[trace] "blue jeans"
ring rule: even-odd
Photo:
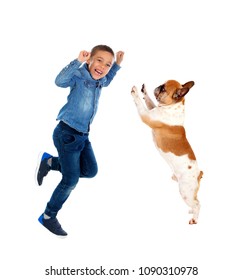
[[[62,207],[65,201],[66,201],[70,194],[77,184],[80,178],[91,178],[95,176],[98,172],[98,168],[95,156],[90,142],[87,133],[83,134],[78,132],[61,121],[54,130],[53,134],[53,138],[54,144],[57,149],[58,153],[58,157],[52,157],[52,165],[51,169],[60,171],[62,174],[62,178],[60,182],[54,191],[47,205],[44,213],[52,218],[55,218],[58,212]]]

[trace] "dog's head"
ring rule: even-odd
[[[155,88],[154,93],[155,97],[159,104],[168,105],[174,104],[183,100],[185,95],[187,94],[191,87],[193,87],[194,83],[193,81],[190,81],[182,85],[178,82],[174,80],[168,80],[167,82]]]

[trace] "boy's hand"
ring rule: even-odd
[[[124,52],[122,51],[118,51],[116,54],[116,62],[119,66],[123,60]]]
[[[78,61],[83,62],[87,61],[90,57],[90,55],[91,53],[87,51],[84,50],[80,52],[78,57]]]

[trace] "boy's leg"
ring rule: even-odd
[[[58,185],[55,189],[48,203],[44,212],[39,219],[39,220],[48,230],[57,235],[65,236],[67,234],[62,228],[56,217],[59,211],[69,196],[71,192],[75,187],[79,179],[79,172],[80,168],[79,161],[79,153],[65,153],[65,157],[60,161],[62,173],[62,179]],[[75,164],[75,162],[78,163],[79,164]],[[77,160],[74,159],[77,158]]]
[[[80,166],[79,161],[80,156],[80,152],[73,153],[75,152],[69,153],[65,152],[65,157],[61,160],[60,161],[62,173],[62,178],[60,182],[56,188],[55,189],[46,207],[45,214],[52,218],[56,217],[58,212],[62,207],[62,206],[69,196],[70,194],[77,184],[79,179]]]
[[[63,143],[63,139],[58,139],[59,143],[56,143],[56,147],[58,148],[59,158],[59,162],[61,167],[62,179],[54,191],[49,202],[48,202],[46,207],[45,214],[52,218],[56,217],[58,212],[62,207],[62,206],[69,196],[72,191],[76,186],[79,180],[79,177],[92,178],[97,174],[97,164],[91,144],[89,141],[87,136],[79,136],[75,135],[75,142],[67,143],[65,136],[65,144]],[[61,145],[59,145],[61,141]]]
[[[58,151],[60,167],[62,175],[62,179],[54,191],[46,207],[43,217],[40,222],[49,230],[53,233],[59,235],[68,235],[61,227],[56,218],[58,212],[61,208],[78,182],[80,174],[80,156],[81,152],[85,146],[85,142],[88,136],[82,136],[76,135],[69,131],[64,130],[59,124],[54,131],[53,137],[54,143]]]

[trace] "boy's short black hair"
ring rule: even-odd
[[[114,56],[113,57],[115,56],[113,51],[109,46],[105,45],[98,45],[94,47],[93,47],[91,51],[91,57],[95,55],[97,51],[105,51],[110,53]]]

